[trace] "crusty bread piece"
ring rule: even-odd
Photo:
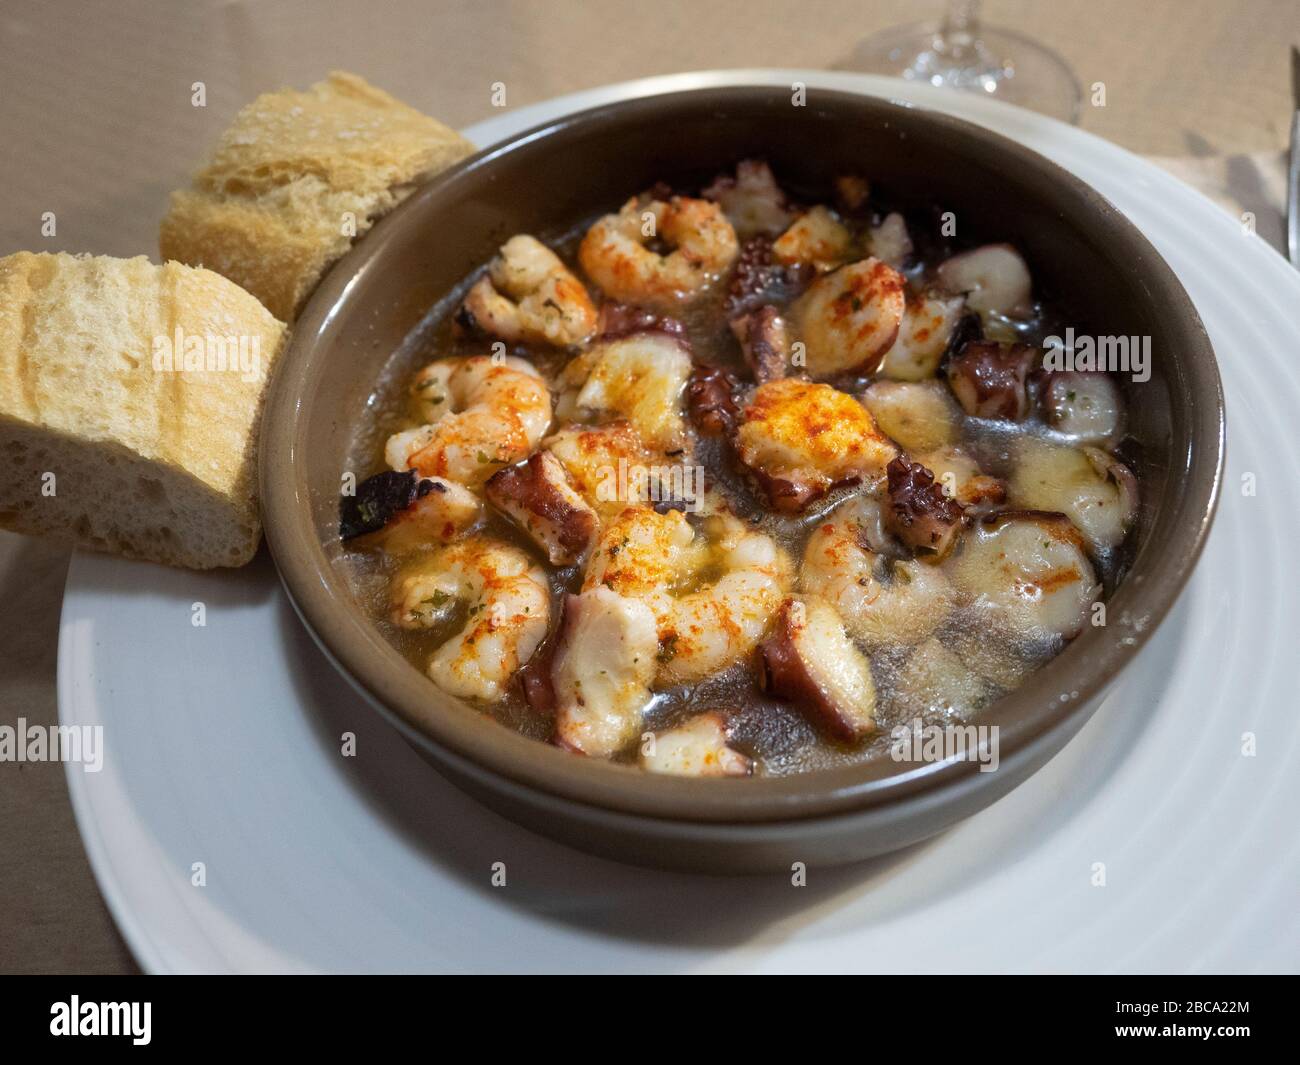
[[[255,294],[276,317],[290,323],[328,266],[380,217],[407,196],[417,184],[474,151],[474,146],[454,131],[349,73],[335,72],[305,92],[286,90],[265,94],[239,112],[208,163],[194,175],[192,189],[174,192],[160,236],[162,257],[214,270]]]
[[[0,260],[0,527],[69,541],[84,547],[193,568],[243,565],[254,555],[261,534],[256,501],[255,444],[264,386],[286,330],[255,298],[218,274],[172,262],[158,267],[143,257],[122,259],[22,252]]]

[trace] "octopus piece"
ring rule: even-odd
[[[538,451],[520,464],[500,470],[487,482],[485,488],[488,499],[504,513],[516,521],[545,553],[551,564],[562,567],[573,565],[588,553],[597,536],[599,520],[595,511],[572,486],[563,465],[549,451]]]
[[[957,438],[959,413],[947,389],[937,381],[911,382],[877,380],[868,387],[861,398],[880,430],[907,451],[927,451],[949,444]]]
[[[945,494],[940,485],[935,482],[932,472],[918,463],[911,462],[900,456],[891,461],[887,469],[887,486],[889,504],[885,511],[885,528],[919,557],[941,559],[951,551],[962,528],[963,508],[959,502]]]
[[[903,381],[923,381],[934,377],[963,316],[965,304],[963,297],[927,293],[917,298],[909,298],[898,336],[881,363],[880,371],[885,377]]]
[[[759,236],[748,239],[742,246],[730,280],[723,309],[729,318],[737,317],[766,304],[784,304],[804,291],[815,275],[815,271],[807,264],[784,265],[776,261],[773,254],[773,242],[768,236]]]
[[[595,757],[608,757],[627,747],[639,736],[644,712],[653,697],[649,686],[655,674],[658,640],[655,619],[647,604],[600,586],[566,599],[563,623],[551,669],[551,683],[555,707],[555,743],[569,750]]]
[[[647,507],[629,507],[606,526],[589,565],[582,590],[601,587],[646,603],[657,618],[659,648],[655,687],[665,687],[699,680],[734,665],[753,651],[787,587],[790,577],[788,560],[772,539],[727,514],[709,518],[703,533],[697,533],[679,510],[662,513]]]
[[[537,714],[554,719],[557,703],[552,678],[552,670],[558,637],[543,640],[529,660],[517,673],[520,692],[526,704]],[[560,604],[561,620],[566,600],[562,599]]]
[[[1030,272],[1023,258],[1012,245],[1003,243],[987,245],[953,256],[938,267],[937,278],[942,288],[951,294],[965,294],[968,306],[987,320],[991,316],[1018,319],[1026,318],[1033,313]]]
[[[1049,374],[1040,394],[1040,403],[1045,420],[1053,429],[1077,443],[1088,444],[1104,444],[1120,437],[1124,418],[1124,405],[1117,385],[1109,374],[1096,372],[1058,371]]]
[[[490,702],[498,700],[510,679],[529,659],[546,634],[549,623],[550,595],[545,571],[520,550],[502,542],[479,535],[420,557],[397,572],[391,584],[391,620],[399,627],[412,630],[435,628],[450,622],[458,603],[466,607],[468,618],[461,630],[441,644],[428,661],[427,673],[438,686],[454,696]]]
[[[1062,514],[1028,511],[1004,511],[981,520],[963,539],[961,549],[951,558],[948,569],[955,585],[968,601],[1018,638],[1036,641],[1057,642],[1075,637],[1086,623],[1091,605],[1100,598],[1101,587],[1090,563],[1080,531]]]
[[[1030,407],[1027,379],[1039,356],[1039,350],[1031,345],[980,340],[968,343],[948,361],[947,378],[953,393],[967,414],[981,418],[1020,421],[1029,413]]]
[[[851,256],[852,234],[830,209],[817,205],[803,214],[783,233],[772,244],[772,259],[785,266],[806,265],[817,273],[825,273],[841,265]]]
[[[729,746],[726,723],[721,713],[710,711],[696,716],[686,723],[675,728],[656,733],[642,748],[640,763],[642,768],[654,773],[705,778],[749,776],[754,764],[748,757]]]
[[[733,226],[738,237],[743,241],[757,235],[773,236],[782,232],[790,225],[794,215],[768,164],[762,161],[744,160],[738,164],[735,176],[721,175],[702,192],[703,198],[718,203]]]
[[[766,304],[753,311],[730,320],[730,328],[740,345],[745,359],[756,381],[760,384],[786,376],[791,357],[791,342],[786,322],[774,305]]]
[[[837,485],[883,476],[885,466],[898,452],[878,429],[869,411],[850,396],[827,385],[789,378],[761,384],[744,410],[734,440],[739,460],[752,471],[774,508],[789,513],[797,512]]]
[[[869,662],[846,633],[844,623],[834,608],[822,598],[812,597],[786,599],[777,615],[772,632],[760,645],[764,688],[778,697],[797,703],[829,735],[844,743],[855,743],[875,730],[876,693]]]
[[[340,497],[340,539],[345,542],[361,536],[371,536],[392,554],[431,544],[451,542],[477,523],[482,513],[482,505],[474,494],[463,486],[441,478],[421,478],[413,471],[383,471],[361,482],[354,495]]]
[[[736,398],[739,383],[733,373],[723,367],[695,365],[687,386],[687,406],[692,423],[700,434],[707,437],[729,437],[733,432],[740,413]]]
[[[844,372],[869,373],[875,371],[898,336],[906,306],[906,286],[904,278],[891,266],[874,257],[842,267],[821,277],[811,285],[794,306],[792,315],[806,348],[807,372],[814,377],[824,377]]]
[[[567,346],[583,343],[594,334],[598,312],[584,286],[549,248],[531,236],[518,234],[506,242],[488,266],[487,273],[470,288],[456,320],[465,330],[483,332],[511,343],[534,343]]]
[[[682,407],[682,394],[693,367],[689,349],[678,339],[662,332],[645,332],[596,343],[570,362],[561,373],[560,384],[563,390],[557,412],[564,419],[606,421],[613,419],[627,419],[647,445],[665,451],[679,449],[688,442]]]
[[[679,319],[649,309],[608,300],[601,305],[598,318],[597,340],[610,340],[645,332],[660,332],[679,338],[684,344],[687,339],[685,326]]]
[[[977,512],[984,511],[1004,503],[1007,497],[1007,486],[1002,480],[983,474],[977,462],[959,447],[947,446],[917,456],[922,465],[931,470],[946,495],[967,508]]]
[[[386,443],[385,454],[390,467],[398,471],[414,469],[423,477],[442,477],[476,489],[501,467],[519,461],[533,451],[550,424],[552,412],[550,394],[543,380],[530,363],[513,357],[502,360],[487,356],[441,359],[419,373],[412,391],[433,417],[429,424],[394,434]]]
[[[1076,526],[1094,553],[1101,553],[1120,544],[1136,517],[1138,504],[1137,480],[1124,464],[1105,451],[1093,447],[1077,448],[1027,438],[1020,445],[1010,484],[1010,499],[1014,506],[1062,513]]]
[[[698,297],[730,268],[740,250],[734,229],[719,206],[706,200],[675,196],[668,201],[629,199],[617,214],[604,215],[586,233],[577,254],[583,270],[608,297],[621,301],[661,307],[677,306]],[[661,241],[672,249],[663,255],[649,245]]]

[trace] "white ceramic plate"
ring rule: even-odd
[[[937,839],[857,868],[812,871],[804,888],[781,877],[741,881],[656,873],[593,859],[515,828],[446,784],[356,697],[311,643],[288,605],[265,553],[246,571],[203,575],[81,554],[72,561],[58,654],[61,721],[104,726],[106,765],[97,775],[69,766],[71,801],[100,886],[137,959],[149,971],[448,970],[1144,970],[1294,970],[1298,963],[1300,758],[1294,653],[1300,624],[1295,546],[1300,523],[1293,430],[1300,407],[1300,275],[1220,209],[1152,165],[1082,131],[976,97],[860,75],[765,70],[671,76],[609,87],[502,114],[465,132],[480,145],[598,102],[686,88],[757,82],[841,89],[900,98],[976,121],[1040,151],[1104,192],[1147,234],[1179,275],[1202,314],[1220,358],[1229,409],[1228,473],[1218,519],[1198,571],[1176,609],[1095,718],[1052,763],[1011,795]],[[356,757],[340,756],[341,733],[357,734]],[[206,604],[206,626],[192,625],[194,602]],[[505,886],[492,886],[495,862],[505,862]],[[1255,734],[1255,755],[1243,755],[1243,733]],[[195,863],[203,863],[206,886],[193,885]],[[1240,490],[1246,473],[1255,476],[1255,495]]]

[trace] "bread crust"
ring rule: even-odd
[[[291,322],[328,266],[348,249],[352,240],[405,198],[417,184],[473,152],[474,146],[450,128],[410,107],[351,73],[334,72],[304,92],[285,90],[264,94],[242,110],[223,134],[210,160],[194,174],[191,188],[174,192],[159,235],[162,257],[217,271],[255,295],[279,319]]]
[[[286,329],[249,294],[216,273],[171,262],[159,267],[143,257],[127,259],[22,252],[0,260],[0,478],[0,527],[171,564],[197,568],[242,565],[254,555],[261,534],[256,498],[256,439],[265,386]]]

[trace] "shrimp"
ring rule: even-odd
[[[1050,373],[1039,397],[1045,421],[1057,432],[1077,443],[1090,444],[1104,444],[1119,439],[1124,422],[1124,402],[1115,381],[1106,373],[1074,371],[1056,371]]]
[[[451,542],[473,527],[483,516],[483,506],[473,492],[458,483],[439,478],[427,478],[418,482],[415,500],[406,511],[389,522],[383,546],[390,554],[421,547],[430,542]]]
[[[646,444],[664,451],[681,448],[687,439],[683,410],[683,392],[692,370],[690,352],[678,339],[663,332],[649,331],[597,343],[569,362],[560,375],[561,395],[556,409],[560,419],[569,420],[621,418],[631,423]]]
[[[740,250],[735,231],[718,205],[702,199],[674,196],[668,201],[630,199],[617,213],[603,216],[588,230],[577,253],[582,268],[608,297],[626,302],[672,305],[697,297],[729,268]],[[655,237],[674,248],[664,256],[647,245]]]
[[[620,485],[619,470],[648,469],[655,457],[627,421],[615,421],[598,427],[566,426],[543,441],[543,447],[561,463],[574,490],[604,519],[614,517],[630,504],[649,502],[649,484],[641,479],[626,476]]]
[[[833,183],[837,203],[846,211],[856,213],[863,211],[866,207],[870,194],[870,183],[860,175],[852,174],[844,174],[835,178]]]
[[[913,252],[913,244],[903,216],[896,211],[885,216],[879,224],[870,228],[867,242],[870,254],[887,263],[895,269],[901,270]]]
[[[584,286],[552,251],[532,236],[520,234],[509,238],[489,265],[487,273],[472,286],[463,303],[458,321],[512,343],[542,343],[560,346],[580,344],[590,338],[596,330],[598,312]]]
[[[720,528],[713,552],[724,575],[711,585],[673,600],[660,626],[660,683],[677,684],[698,680],[728,667],[748,656],[761,638],[790,581],[790,567],[786,557],[772,538],[748,528],[731,516],[719,516],[711,521]]]
[[[965,306],[965,298],[930,293],[908,302],[897,338],[888,350],[879,370],[885,377],[905,381],[923,381],[935,375]]]
[[[414,469],[422,476],[447,478],[472,488],[479,488],[499,469],[522,459],[534,450],[550,424],[552,411],[549,391],[537,371],[526,360],[510,357],[499,362],[491,356],[443,359],[424,368],[417,376],[412,391],[423,416],[431,419],[424,425],[392,435],[385,446],[386,460],[395,471]]]
[[[838,267],[849,258],[853,236],[831,210],[823,206],[816,206],[801,216],[773,243],[772,254],[775,261],[787,266],[809,264],[820,274]]]
[[[892,267],[877,258],[869,258],[840,268],[816,280],[794,305],[793,314],[806,348],[806,369],[812,377],[823,377],[846,371],[868,373],[875,370],[898,336],[906,306],[906,286],[904,278]]]
[[[704,198],[719,203],[741,240],[760,235],[772,236],[785,230],[793,218],[786,196],[777,183],[769,165],[763,161],[745,160],[739,163],[734,177],[721,174],[702,194]]]
[[[453,410],[450,382],[453,373],[460,364],[460,359],[446,358],[427,364],[416,373],[409,388],[409,399],[413,414],[422,425],[431,425]]]
[[[878,429],[871,414],[858,400],[827,385],[787,378],[770,381],[760,386],[743,412],[735,437],[737,455],[763,485],[774,508],[789,512],[799,511],[836,485],[881,476],[897,450]]]
[[[696,777],[749,776],[753,768],[751,760],[728,745],[726,722],[720,712],[710,711],[698,715],[683,725],[653,735],[641,750],[641,766],[650,772]]]
[[[746,526],[732,515],[720,513],[707,520],[704,534],[697,534],[680,511],[660,513],[649,507],[628,507],[605,527],[584,579],[584,591],[601,587],[646,603],[656,618],[658,637],[656,688],[694,681],[732,666],[750,653],[761,638],[791,579],[788,559],[771,538]],[[705,572],[715,568],[723,573],[716,581],[699,586]]]
[[[948,389],[938,381],[906,382],[876,379],[863,394],[861,400],[871,413],[879,429],[907,451],[928,451],[952,443],[957,437],[960,412]]]
[[[1085,552],[1083,537],[1064,515],[1027,511],[1022,512],[1004,511],[985,519],[965,539],[950,568],[955,585],[974,607],[987,613],[995,623],[1024,639],[1058,641],[1074,637],[1082,630],[1092,605],[1103,591]]]
[[[837,609],[849,633],[871,647],[915,644],[932,634],[947,618],[956,602],[950,583],[939,569],[917,561],[889,558],[882,553],[888,545],[881,528],[880,503],[868,496],[857,496],[846,501],[827,515],[827,520],[813,530],[806,546],[801,577],[803,590],[821,596]]]
[[[954,294],[966,293],[968,305],[987,320],[991,318],[1012,319],[1026,318],[1032,313],[1031,276],[1027,265],[1017,250],[1010,244],[994,244],[983,246],[951,257],[939,266],[936,272],[939,283],[947,291]]]
[[[455,696],[491,702],[500,698],[509,679],[527,662],[548,631],[550,598],[545,571],[522,551],[498,540],[477,536],[423,556],[395,573],[390,590],[391,620],[408,631],[433,628],[450,622],[458,603],[468,608],[468,619],[458,633],[445,641],[429,659],[427,673],[443,690]]]
[[[441,478],[420,478],[412,471],[384,471],[367,479],[357,486],[355,495],[343,497],[340,508],[340,537],[344,542],[365,535],[391,555],[406,553],[437,543],[450,543],[474,526],[482,516],[482,504],[473,492],[461,485]]]
[[[1136,481],[1130,470],[1107,452],[1091,447],[1077,448],[1055,444],[1027,437],[1018,448],[1009,490],[1010,501],[1015,506],[1064,514],[1082,534],[1089,547],[1098,554],[1121,544],[1136,517],[1138,501]]]
[[[701,568],[704,561],[701,545],[697,545],[695,533],[682,512],[676,510],[659,513],[647,506],[626,506],[605,527],[584,579],[583,591],[603,586],[624,596],[645,600],[667,595],[680,579]]]

